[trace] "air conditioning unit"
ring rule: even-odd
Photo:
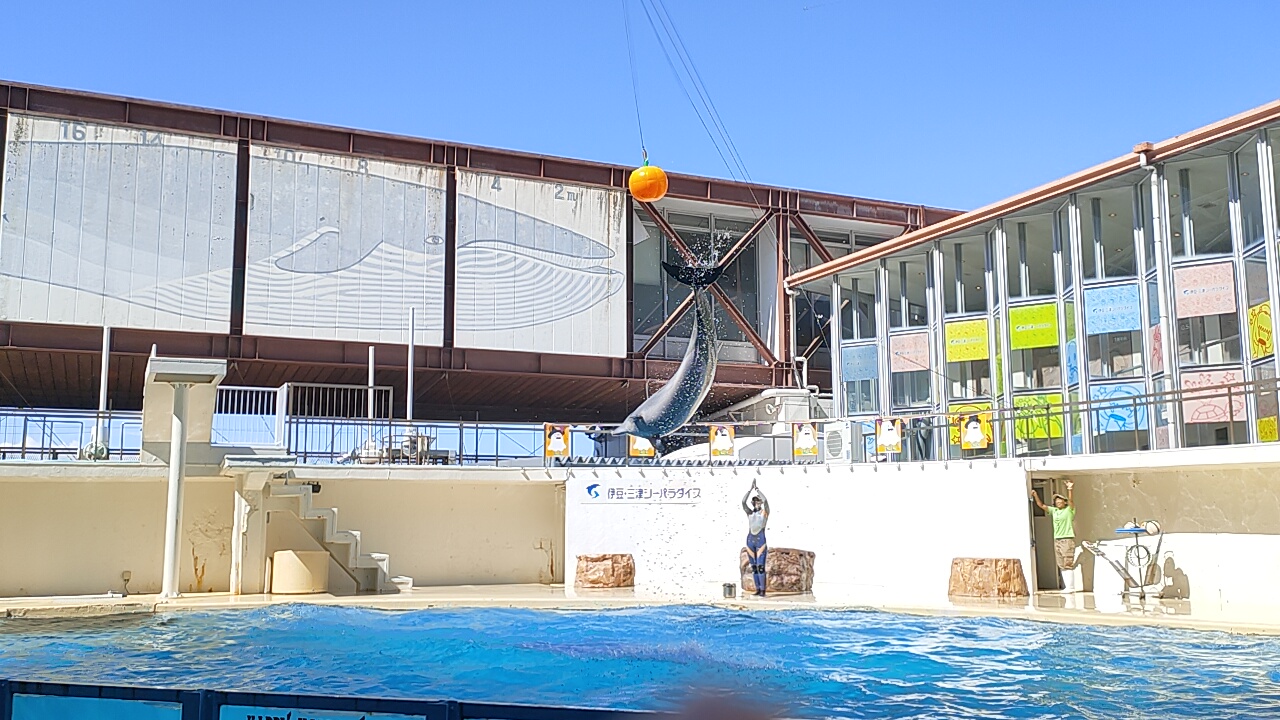
[[[824,439],[823,448],[823,462],[830,464],[849,464],[853,462],[855,442],[860,442],[861,438],[854,435],[854,423],[847,420],[824,423],[823,428]]]

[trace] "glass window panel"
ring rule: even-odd
[[[841,338],[845,340],[864,339],[874,339],[877,335],[877,327],[875,307],[876,295],[876,284],[874,274],[868,272],[855,275],[841,277]]]
[[[661,266],[663,239],[657,227],[653,225],[637,223],[633,252],[633,309],[635,333],[639,336],[635,340],[635,349],[639,349],[667,317]]]
[[[1259,178],[1259,164],[1256,138],[1250,138],[1236,154],[1237,186],[1240,207],[1242,239],[1245,247],[1260,243],[1264,237],[1262,214],[1262,201]]]
[[[903,327],[902,309],[903,305],[902,291],[903,287],[903,273],[905,269],[900,261],[890,260],[888,264],[888,303],[890,323],[890,328],[896,328]]]
[[[1012,386],[1015,391],[1059,387],[1062,383],[1061,374],[1060,351],[1058,347],[1054,346],[1011,351]]]
[[[913,258],[903,259],[894,258],[888,261],[889,291],[890,327],[922,327],[927,325],[926,293],[928,281],[925,255]]]
[[[1218,365],[1239,363],[1241,359],[1240,325],[1238,315],[1232,313],[1182,319],[1178,319],[1178,357],[1180,366]]]
[[[1138,331],[1093,334],[1088,337],[1088,362],[1090,377],[1100,379],[1130,377],[1140,377],[1143,372],[1142,333]]]
[[[891,379],[892,403],[895,409],[903,409],[929,406],[931,403],[930,370],[925,370],[910,372],[898,372],[892,374]]]
[[[1008,219],[1004,222],[1006,241],[1009,280],[1008,285],[1010,297],[1025,297],[1056,294],[1056,286],[1053,253],[1054,246],[1052,213],[1037,216]]]
[[[941,246],[943,255],[945,312],[949,314],[985,312],[987,308],[987,295],[985,285],[985,240],[983,235],[944,241]],[[959,286],[957,286],[957,266],[959,270]]]
[[[1267,129],[1267,138],[1270,149],[1272,161],[1273,185],[1273,192],[1277,193],[1277,197],[1271,199],[1276,205],[1277,216],[1280,216],[1280,128]]]
[[[944,241],[940,246],[943,264],[943,273],[942,292],[944,300],[944,314],[958,314],[960,303],[960,295],[963,291],[957,288],[957,267],[962,266],[964,250],[961,246],[949,241]]]
[[[948,391],[948,398],[952,400],[986,398],[991,397],[991,383],[990,362],[986,360],[972,360],[974,361],[954,362],[947,364]]]
[[[1091,220],[1091,207],[1087,198],[1080,198],[1081,232],[1080,244],[1081,250],[1081,273],[1084,280],[1100,278],[1097,260],[1097,249],[1093,229],[1090,224]]]
[[[1267,271],[1265,254],[1259,250],[1244,258],[1244,270],[1247,307],[1246,314],[1247,322],[1250,360],[1257,360],[1271,355],[1275,352],[1271,319],[1272,315],[1269,294],[1269,282]]]
[[[1007,220],[1004,224],[1005,238],[1004,248],[1005,254],[1005,273],[1007,298],[1023,297],[1022,264],[1016,229],[1016,224]]]
[[[1254,377],[1259,383],[1255,394],[1257,415],[1256,432],[1256,441],[1261,442],[1275,442],[1280,439],[1278,431],[1278,420],[1280,420],[1280,405],[1278,405],[1276,387],[1274,382],[1276,375],[1274,363],[1268,361],[1254,366]]]
[[[1134,241],[1134,198],[1132,187],[1124,187],[1097,193],[1081,194],[1078,199],[1081,214],[1083,247],[1095,258],[1095,267],[1090,268],[1086,261],[1086,272],[1096,273],[1085,277],[1103,277],[1108,278],[1131,277],[1137,274]]]
[[[725,269],[716,285],[724,292],[755,331],[759,333],[759,296],[758,255],[754,252],[742,252]],[[708,243],[710,247],[704,252],[693,242],[689,243],[699,258],[718,258],[737,242],[751,228],[751,223],[720,218],[713,220],[714,232]],[[745,343],[748,339],[742,329],[730,318],[722,305],[715,302],[718,335],[719,339]]]
[[[830,369],[829,336],[828,321],[830,317],[830,295],[810,290],[800,290],[795,297],[795,336],[797,351],[808,358],[809,368]]]
[[[1064,287],[1069,288],[1073,287],[1072,255],[1071,250],[1069,204],[1056,212],[1056,218],[1058,230],[1058,242],[1062,258]]]
[[[878,411],[878,382],[875,378],[855,381],[845,382],[847,409],[849,414],[873,413]]]
[[[1145,258],[1144,263],[1146,271],[1155,268],[1155,237],[1153,221],[1154,215],[1153,201],[1150,182],[1144,180],[1137,184],[1137,198],[1139,218],[1138,224],[1142,231]]]
[[[1168,163],[1165,170],[1169,196],[1168,200],[1171,229],[1171,242],[1174,257],[1189,254],[1202,255],[1223,254],[1232,252],[1227,182],[1229,165],[1227,155]]]

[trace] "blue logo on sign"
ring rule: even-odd
[[[593,498],[598,498],[599,494],[597,490],[600,484],[593,484],[588,486],[587,486],[586,490],[589,496]]]

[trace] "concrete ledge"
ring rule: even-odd
[[[566,598],[562,586],[530,585],[420,587],[400,594],[337,597],[326,594],[287,597],[266,595],[233,596],[225,593],[196,594],[163,601],[152,595],[116,599],[96,598],[18,598],[0,599],[0,618],[20,619],[83,618],[163,612],[200,611],[259,608],[277,604],[296,603],[404,611],[431,609],[484,608],[516,608],[562,610],[586,610],[683,605],[700,605],[748,611],[772,611],[793,609],[835,611],[872,611],[921,616],[964,617],[989,617],[1064,624],[1103,626],[1144,626],[1253,635],[1280,636],[1280,607],[1270,606],[1228,611],[1221,607],[1195,611],[1190,601],[1166,601],[1114,611],[1094,609],[1092,593],[1078,593],[1066,600],[1062,595],[1042,594],[1029,598],[984,600],[969,598],[940,607],[926,607],[890,602],[824,602],[810,598],[766,598],[743,600],[678,601],[635,594],[632,590],[593,590],[590,597]]]

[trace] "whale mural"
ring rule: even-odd
[[[717,364],[718,342],[708,287],[718,279],[724,269],[718,268],[679,267],[663,261],[662,267],[673,279],[692,288],[694,320],[692,333],[683,358],[675,373],[661,388],[642,403],[612,433],[616,435],[634,435],[646,439],[661,451],[661,439],[671,434],[687,423],[697,411],[708,394],[714,379]]]

